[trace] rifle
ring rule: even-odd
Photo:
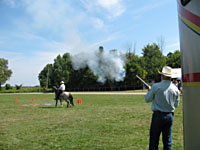
[[[137,75],[135,76],[149,89],[151,89],[151,86],[149,85],[142,79]]]

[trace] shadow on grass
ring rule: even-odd
[[[50,109],[55,108],[55,109],[60,108],[65,108],[70,109],[68,108],[73,108],[75,106],[71,107],[59,107],[51,106],[53,107],[47,106],[48,107],[43,106],[38,108],[46,109]]]
[[[46,109],[59,108],[65,108],[63,107],[58,107],[60,106],[55,107],[55,105],[51,104],[47,104],[49,105],[45,104],[45,106],[38,107],[41,108]],[[52,106],[51,107],[51,105],[52,105]]]
[[[55,106],[50,107],[49,105],[48,107],[42,106],[44,107],[38,107],[40,108],[47,109],[56,108],[60,108],[58,107],[53,107]]]

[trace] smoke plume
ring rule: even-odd
[[[125,57],[121,55],[117,54],[117,52],[115,51],[106,52],[104,51],[100,52],[94,51],[96,52],[85,53],[83,52],[72,56],[72,61],[73,69],[77,70],[80,69],[86,68],[88,66],[91,71],[98,77],[98,82],[105,83],[106,79],[108,79],[112,81],[123,81],[126,73],[124,68],[125,64]]]

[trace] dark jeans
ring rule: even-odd
[[[154,112],[152,116],[152,120],[150,130],[150,135],[149,150],[158,150],[159,140],[160,135],[162,132],[163,149],[164,150],[171,150],[172,148],[172,141],[171,136],[173,121],[173,115],[174,114],[170,113]]]

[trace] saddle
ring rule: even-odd
[[[65,96],[69,97],[69,92],[62,92],[60,95],[60,97],[65,97]]]

